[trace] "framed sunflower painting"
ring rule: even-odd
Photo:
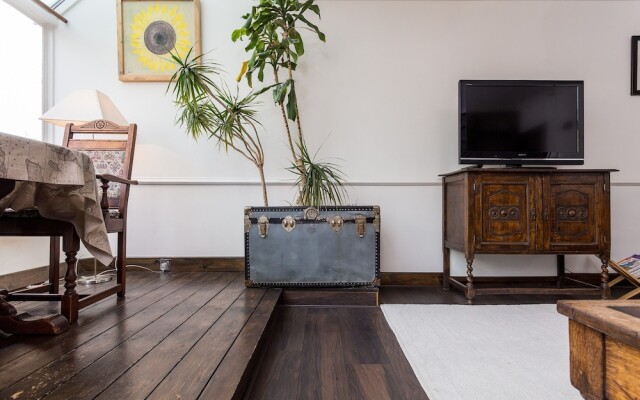
[[[171,58],[170,52],[176,52],[182,57],[193,47],[195,55],[201,54],[200,39],[200,5],[199,0],[117,0],[119,80],[124,81],[168,81],[178,68]]]

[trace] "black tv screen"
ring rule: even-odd
[[[464,164],[497,164],[512,165],[535,164],[584,164],[584,81],[530,81],[484,80],[460,80],[459,85],[459,163]]]

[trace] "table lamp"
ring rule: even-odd
[[[72,92],[57,104],[42,115],[40,119],[58,126],[64,126],[68,123],[80,124],[101,119],[109,121],[122,126],[128,125],[127,121],[108,96],[97,90],[80,90]]]
[[[96,120],[106,120],[122,126],[130,125],[115,105],[108,96],[97,90],[77,90],[68,95],[57,104],[42,115],[40,119],[46,122],[63,127],[68,123],[81,124]],[[106,282],[111,280],[113,276],[107,275],[101,275],[97,274],[97,262],[94,257],[94,275],[88,277],[82,276],[76,281],[81,284],[96,284]]]

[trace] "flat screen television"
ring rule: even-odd
[[[494,80],[460,80],[459,85],[459,164],[497,164],[513,166],[519,166],[527,164],[568,165],[580,165],[584,163],[584,81]]]

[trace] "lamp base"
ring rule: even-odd
[[[96,275],[94,276],[88,276],[79,278],[77,281],[78,284],[88,285],[104,283],[109,281],[113,279],[113,277],[109,275]]]

